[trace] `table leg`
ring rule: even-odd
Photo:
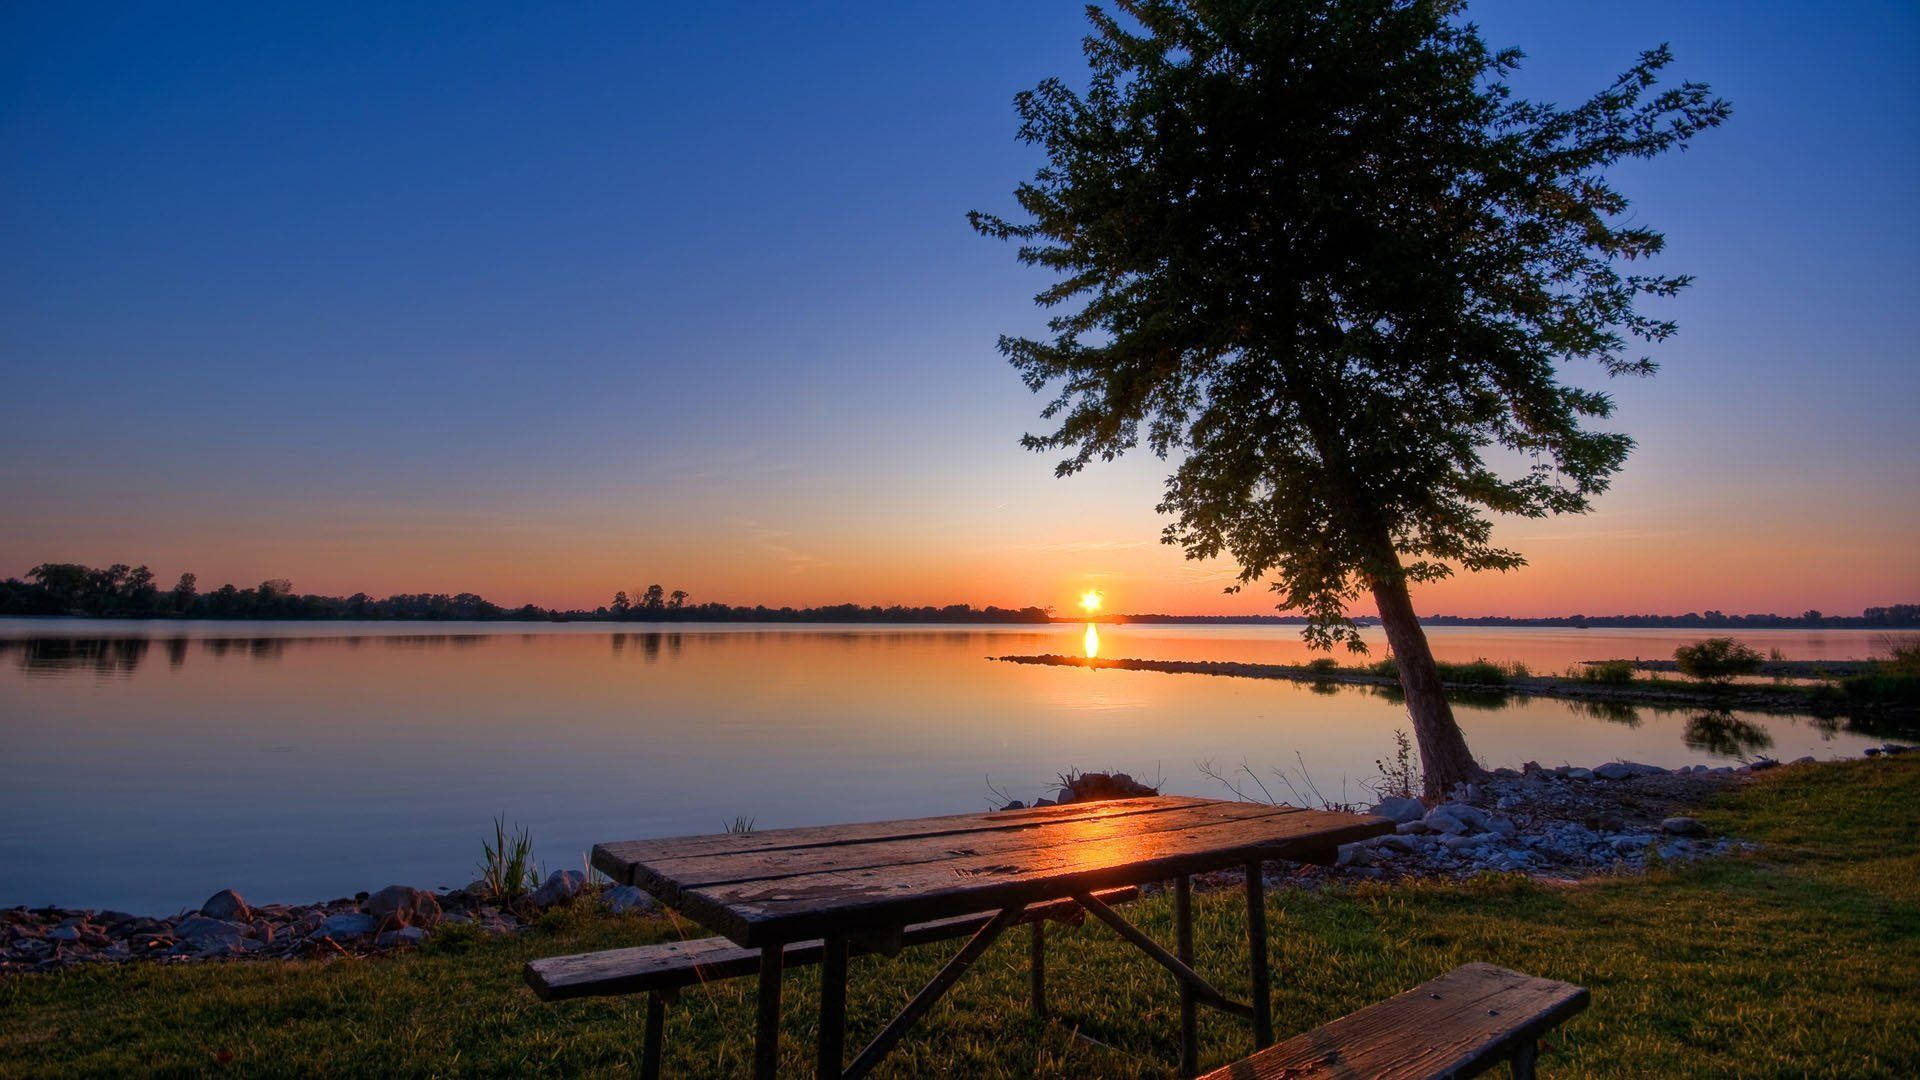
[[[848,941],[844,935],[828,935],[824,940],[824,953],[821,966],[820,1027],[817,1067],[818,1077],[840,1079],[844,1066],[845,1007],[848,957]]]
[[[1036,1020],[1044,1019],[1047,1014],[1045,991],[1045,961],[1044,920],[1035,918],[1030,924],[1030,970],[1032,1009]]]
[[[1248,911],[1247,915],[1252,989],[1252,1004],[1255,1048],[1262,1049],[1274,1043],[1273,1030],[1263,868],[1259,860],[1247,864],[1245,868]]]
[[[757,1000],[757,1018],[754,1060],[754,1075],[757,1080],[776,1080],[779,1062],[779,1027],[782,969],[784,946],[776,944],[762,948]]]
[[[661,992],[653,991],[648,994],[642,1061],[640,1073],[642,1080],[658,1080],[661,1074],[661,1066],[665,1001]]]
[[[1196,998],[1190,984],[1180,981],[1180,1055],[1179,1076],[1193,1077],[1198,1075],[1197,1048]],[[1193,943],[1191,901],[1191,877],[1182,874],[1175,881],[1176,957],[1190,968],[1193,963]]]

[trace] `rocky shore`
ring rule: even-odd
[[[551,909],[587,901],[615,914],[658,910],[651,897],[635,887],[590,885],[581,870],[555,871],[538,888],[510,900],[491,895],[480,883],[440,893],[396,884],[354,897],[300,905],[251,905],[231,888],[216,893],[200,906],[161,919],[108,910],[17,907],[0,911],[0,974],[57,969],[81,964],[144,962],[173,963],[257,959],[307,959],[347,955],[362,956],[415,947],[440,934],[489,936],[522,931]]]
[[[1273,864],[1268,877],[1300,884],[1438,877],[1463,878],[1494,871],[1560,879],[1629,872],[1742,850],[1751,846],[1737,837],[1717,836],[1689,813],[1720,789],[1780,764],[1760,757],[1740,766],[1666,768],[1629,762],[1495,770],[1484,783],[1460,786],[1436,806],[1411,797],[1388,797],[1361,809],[1396,821],[1396,832],[1340,848],[1333,866]],[[442,893],[395,884],[371,893],[305,905],[251,904],[230,888],[217,892],[199,907],[159,919],[110,910],[17,907],[0,910],[0,976],[101,963],[179,963],[363,956],[413,948],[441,935],[488,936],[521,932],[555,909],[584,903],[611,914],[656,912],[655,900],[639,888],[589,883],[582,871],[554,871],[538,888],[508,900],[492,894],[480,882]],[[1153,794],[1156,790],[1124,774],[1068,773],[1054,798],[1034,800],[1037,806]],[[1225,887],[1239,878],[1232,872],[1202,877],[1199,887]],[[1869,757],[1899,755],[1916,748],[1892,743],[1866,751]]]

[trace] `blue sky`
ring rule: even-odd
[[[995,334],[1035,328],[1038,277],[964,225],[968,208],[1008,209],[1010,188],[1038,163],[1013,137],[1012,94],[1046,76],[1081,71],[1077,4],[945,5],[7,5],[0,25],[0,575],[49,559],[124,560],[244,582],[280,575],[319,591],[474,589],[510,602],[579,603],[648,580],[731,601],[1065,603],[1091,583],[1134,610],[1260,610],[1263,597],[1219,598],[1227,568],[1189,565],[1155,543],[1159,465],[1146,457],[1065,482],[1015,444],[1039,405],[991,350]],[[1671,41],[1679,76],[1710,81],[1736,114],[1688,153],[1620,170],[1637,215],[1669,233],[1663,268],[1697,274],[1657,379],[1613,386],[1641,451],[1594,515],[1502,528],[1536,563],[1527,572],[1440,585],[1422,606],[1451,612],[1850,608],[1920,596],[1920,442],[1912,418],[1920,396],[1920,6],[1893,3],[1477,3],[1470,10],[1491,43],[1525,48],[1524,93],[1568,103],[1599,88],[1646,46]]]

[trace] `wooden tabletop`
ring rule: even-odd
[[[887,932],[921,921],[1055,899],[1077,890],[1141,884],[1273,858],[1322,859],[1339,845],[1392,831],[1393,823],[1380,817],[1241,802],[1163,796],[895,821],[596,844],[592,864],[615,881],[635,885],[743,947],[780,944],[832,934]]]

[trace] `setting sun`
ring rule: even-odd
[[[1102,594],[1096,590],[1087,590],[1080,597],[1079,606],[1089,615],[1099,612],[1101,608],[1103,599]]]

